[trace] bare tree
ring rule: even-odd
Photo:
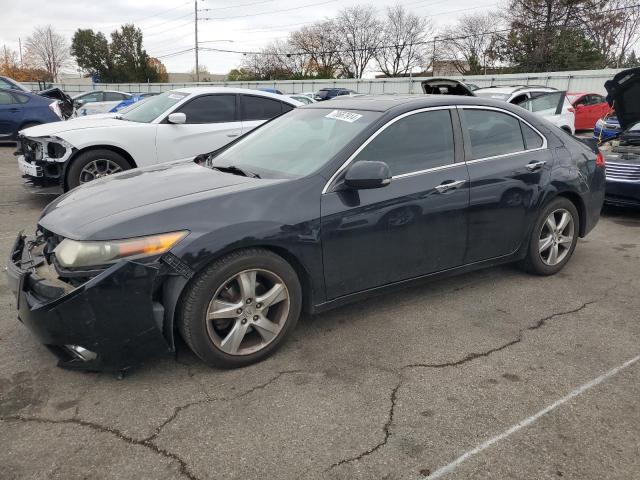
[[[496,25],[497,15],[490,13],[484,14],[470,14],[462,16],[458,22],[452,27],[447,28],[439,35],[441,39],[440,48],[442,52],[440,56],[453,63],[457,71],[462,74],[482,74],[487,67],[493,66],[496,60],[495,49],[496,35],[492,32],[500,28]]]
[[[413,68],[423,66],[427,56],[427,48],[426,43],[427,39],[433,32],[433,27],[431,21],[424,17],[419,16],[409,12],[400,5],[387,8],[387,14],[383,25],[381,45],[375,54],[375,58],[381,71],[388,77],[407,75]]]
[[[32,67],[45,69],[53,82],[57,79],[60,69],[67,65],[70,59],[69,47],[65,37],[54,31],[50,24],[47,26],[38,26],[27,40],[25,44],[26,50],[25,57]]]
[[[324,20],[303,28],[290,34],[289,40],[289,44],[294,51],[306,53],[308,64],[308,73],[312,73],[321,78],[330,78],[334,77],[341,64],[340,50],[342,46],[335,22],[332,20]]]
[[[376,50],[380,46],[382,39],[382,28],[381,23],[376,17],[376,10],[371,6],[356,6],[347,8],[341,11],[336,19],[336,29],[342,41],[342,49],[341,61],[345,76],[361,78],[367,67],[376,54]]]

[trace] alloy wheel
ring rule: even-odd
[[[562,262],[568,255],[573,243],[574,235],[574,222],[573,217],[568,210],[561,208],[550,212],[542,227],[539,238],[539,253],[543,262],[547,265],[554,266]]]
[[[291,302],[289,292],[283,280],[275,273],[262,269],[250,269],[238,273],[227,279],[215,293],[207,308],[205,321],[210,339],[222,351],[230,355],[247,355],[263,349],[275,339],[283,328],[288,316]]]
[[[96,159],[88,163],[81,171],[79,177],[79,184],[87,183],[96,179],[122,171],[122,167],[115,162],[109,159]]]

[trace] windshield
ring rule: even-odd
[[[324,165],[338,152],[381,115],[380,112],[323,109],[299,108],[280,116],[241,140],[212,159],[208,166],[217,167],[226,167],[233,166],[259,175],[263,178],[296,178],[310,174]]]
[[[543,115],[553,115],[560,114],[565,94],[564,92],[556,92],[548,94],[542,95],[532,99],[527,100],[519,104],[519,106],[529,111]]]
[[[122,110],[121,113],[125,112],[119,117],[125,120],[143,123],[150,123],[163,113],[168,109],[190,94],[173,91],[168,91],[156,96],[150,97],[135,108],[126,111]]]
[[[509,97],[509,94],[493,92],[491,91],[485,91],[475,90],[474,93],[476,96],[484,98],[489,98],[498,100],[507,101]]]

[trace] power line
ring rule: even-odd
[[[269,12],[265,12],[253,14],[249,14],[233,16],[225,17],[216,17],[202,18],[202,20],[225,20],[237,18],[256,17],[254,16],[270,15],[275,13],[279,13],[302,9],[309,7],[325,5],[330,3],[334,3],[340,0],[327,0],[327,1],[299,6],[286,9],[274,10]]]
[[[275,0],[259,0],[261,1],[254,2],[235,5],[225,6],[226,7],[205,8],[198,10],[200,11],[213,11],[229,9],[248,6],[252,6],[266,3],[270,3],[274,1]]]

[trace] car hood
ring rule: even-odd
[[[616,110],[616,115],[623,130],[628,129],[636,123],[640,121],[640,67],[625,70],[615,75],[613,79],[607,81],[604,85],[608,93],[607,98],[607,102]]]
[[[56,122],[39,125],[26,129],[24,134],[30,137],[53,136],[70,131],[94,128],[122,127],[123,125],[132,126],[149,125],[145,123],[139,123],[120,120],[115,116],[112,116],[95,118],[92,116],[73,118],[63,122]]]
[[[118,225],[131,224],[135,225],[136,219],[141,218],[150,213],[165,215],[164,225],[168,225],[175,220],[177,207],[217,195],[256,187],[275,182],[278,180],[263,180],[224,173],[198,165],[191,161],[180,161],[127,171],[91,182],[72,190],[49,204],[42,213],[39,224],[46,229],[62,236],[78,240],[87,239],[102,239],[97,232],[109,230]],[[159,232],[137,232],[135,227],[129,228],[122,238]]]
[[[58,101],[60,106],[61,111],[63,115],[64,119],[68,119],[72,117],[75,111],[74,103],[70,96],[65,93],[60,89],[56,87],[48,89],[36,93],[40,96],[53,99]]]

